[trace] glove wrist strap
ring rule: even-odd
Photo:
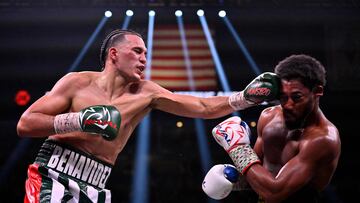
[[[64,114],[60,114],[56,116],[55,115],[54,124],[54,129],[57,135],[58,134],[62,134],[71,132],[76,131],[82,131],[79,116],[80,118],[80,113],[66,113]]]
[[[244,175],[251,165],[258,163],[260,163],[260,161],[257,155],[254,151],[249,144],[243,144],[245,145],[240,145],[235,148],[229,152],[229,155],[233,161],[238,170]]]
[[[229,96],[228,102],[231,107],[236,111],[245,109],[254,105],[254,103],[247,101],[244,96],[244,91],[242,91],[233,94]]]

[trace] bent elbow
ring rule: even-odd
[[[17,125],[17,135],[20,137],[25,137],[27,133],[26,126],[22,120],[20,119]]]
[[[273,186],[265,189],[264,187],[262,191],[258,191],[259,195],[266,201],[264,202],[280,202],[287,198],[282,187],[277,187],[276,184],[270,184]]]
[[[280,202],[284,200],[285,198],[286,200],[286,196],[282,195],[281,193],[268,191],[269,192],[266,192],[259,195],[266,201],[264,202]]]
[[[28,120],[29,120],[26,115],[23,115],[18,122],[17,127],[17,135],[20,137],[28,137],[30,135],[31,131],[31,126],[29,124]]]
[[[266,202],[280,202],[281,200],[280,199],[275,196],[277,195],[270,194],[266,194],[262,196],[261,196],[265,201]]]

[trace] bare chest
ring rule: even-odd
[[[121,115],[122,124],[131,123],[135,117],[145,109],[149,104],[151,100],[143,92],[137,91],[132,92],[127,90],[120,94],[111,95],[111,94],[100,89],[96,87],[90,87],[84,88],[83,90],[79,90],[75,97],[72,100],[71,110],[75,112],[87,107],[95,105],[111,105],[117,108]]]
[[[117,154],[121,152],[137,125],[150,110],[149,105],[151,101],[150,97],[141,92],[137,92],[125,91],[121,94],[111,96],[107,93],[98,88],[93,86],[90,86],[78,91],[72,99],[71,104],[70,111],[77,112],[87,107],[95,105],[113,105],[120,113],[121,117],[120,128],[117,137],[111,141],[106,141],[100,136],[88,135],[84,136],[76,133],[69,135],[65,135],[58,138],[65,142],[70,143],[74,146],[95,156],[110,163],[114,163],[116,159]]]

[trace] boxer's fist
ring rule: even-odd
[[[269,72],[265,72],[258,76],[246,86],[246,88],[242,91],[234,94],[229,97],[229,105],[236,110],[241,110],[260,103],[265,102],[269,102],[278,99],[279,95],[280,84],[280,80],[276,74]]]
[[[223,199],[229,195],[233,188],[234,183],[238,180],[239,174],[235,167],[229,164],[219,164],[221,165],[216,165],[211,168],[206,175],[203,181],[202,186],[203,191],[210,197],[217,200]]]
[[[244,90],[244,98],[248,101],[256,104],[261,103],[265,101],[271,101],[277,99],[278,97],[280,85],[280,81],[278,77],[275,73],[267,72],[265,72],[257,77],[251,82],[248,85]]]
[[[250,144],[250,140],[249,137],[251,133],[249,126],[237,116],[234,116],[227,119],[219,124],[215,127],[213,128],[212,133],[212,134],[214,138],[217,142],[219,144],[229,153],[232,149],[241,144]]]
[[[111,140],[115,139],[118,133],[120,126],[121,119],[120,112],[113,106],[98,105],[100,106],[91,106],[84,109],[80,111],[80,123],[82,131],[92,133],[103,135],[104,139]]]
[[[250,141],[249,137],[251,131],[247,124],[243,121],[241,121],[241,117],[235,116],[230,118],[229,118],[218,125],[214,128],[212,132],[213,136],[218,143],[227,151],[230,157],[233,161],[236,167],[240,173],[244,175],[246,172],[253,164],[260,163],[260,161],[258,157],[250,145]]]
[[[118,133],[120,127],[121,119],[120,113],[114,106],[99,105],[95,106],[91,106],[83,109],[79,112],[74,112],[62,114],[55,116],[54,123],[54,129],[57,134],[61,134],[76,131],[81,131],[96,134],[100,134],[103,138],[107,140],[111,140],[115,139]]]

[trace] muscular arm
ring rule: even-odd
[[[299,154],[286,163],[275,177],[263,167],[259,164],[255,164],[249,169],[245,175],[247,180],[253,189],[268,202],[277,202],[283,200],[293,193],[295,192],[311,181],[318,172],[319,168],[325,165],[329,165],[337,156],[337,150],[336,143],[327,136],[322,136],[304,143],[300,150]]]
[[[224,96],[218,96],[206,98],[202,98],[186,95],[174,94],[151,82],[147,83],[151,92],[156,92],[152,100],[151,105],[154,108],[181,116],[207,118],[218,118],[229,114],[235,110],[241,110],[263,102],[264,101],[271,101],[277,98],[279,88],[279,78],[273,73],[267,72],[260,75],[250,82],[248,86],[244,90],[231,95],[230,97]],[[259,88],[266,93],[260,94],[256,93]]]
[[[222,117],[231,113],[234,111],[229,104],[227,96],[217,96],[206,98],[197,97],[188,95],[175,94],[159,86],[155,84],[150,84],[156,93],[153,100],[152,99],[151,107],[160,110],[181,116],[189,117],[206,118],[206,119]]]
[[[255,152],[262,162],[263,158],[263,145],[262,132],[264,128],[264,126],[275,116],[276,108],[278,107],[269,107],[265,109],[264,109],[261,114],[258,120],[257,129],[257,138],[253,149],[254,149]]]
[[[26,110],[20,118],[17,127],[17,132],[19,136],[28,137],[46,137],[50,135],[55,134],[53,124],[55,115],[63,112],[69,109],[71,104],[71,96],[74,89],[74,84],[76,77],[72,74],[68,74],[61,79],[57,83],[52,90],[36,101]]]

